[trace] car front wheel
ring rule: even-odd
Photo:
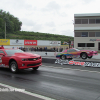
[[[86,53],[82,53],[81,56],[82,59],[87,59],[87,54]]]
[[[89,59],[93,58],[91,57],[93,56],[88,56]]]
[[[11,72],[16,73],[18,72],[18,66],[16,61],[12,61],[10,64],[10,68]]]

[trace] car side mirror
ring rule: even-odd
[[[4,53],[0,53],[0,57],[1,55],[4,56],[6,55]]]

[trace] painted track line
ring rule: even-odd
[[[98,71],[93,71],[85,70],[77,69],[67,68],[59,67],[49,66],[51,67],[44,65],[43,66],[43,67],[47,67],[51,68],[60,69],[72,70],[77,71],[87,72],[94,73],[99,73],[100,75],[100,72]]]
[[[34,93],[32,93],[28,91],[19,91],[22,93],[35,97],[45,100],[56,100],[48,97],[47,97]],[[8,85],[1,83],[0,82],[0,86],[2,86],[8,88],[14,88],[18,89],[18,88]]]

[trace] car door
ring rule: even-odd
[[[75,56],[75,58],[79,56],[77,51],[74,49],[70,49],[66,51],[68,52],[66,53],[72,54],[73,59]]]
[[[5,54],[3,50],[0,50],[0,67],[4,67],[3,60],[3,54]]]

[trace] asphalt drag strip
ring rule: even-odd
[[[35,93],[30,93],[32,92],[25,91],[25,89],[16,88],[2,83],[0,83],[0,100],[29,100],[27,99],[32,100],[55,100],[48,97],[43,96]]]

